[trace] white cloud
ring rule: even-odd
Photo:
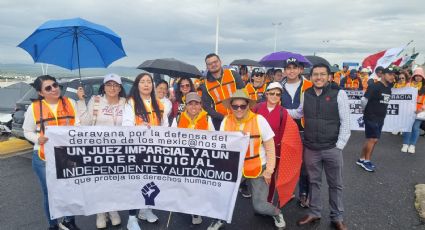
[[[278,28],[278,49],[299,52],[308,55],[315,53],[326,58],[332,63],[340,63],[346,60],[359,62],[368,55],[388,48],[400,46],[413,39],[416,51],[425,52],[425,15],[423,11],[425,2],[420,0],[403,1],[363,0],[349,1],[327,0],[302,0],[296,1],[280,0],[220,0],[220,27],[219,54],[226,63],[238,58],[258,59],[273,51],[274,41],[274,29],[271,22],[283,22]],[[203,58],[208,53],[214,51],[215,39],[216,1],[183,0],[179,1],[165,0],[152,1],[112,0],[90,0],[56,1],[52,0],[30,1],[1,0],[0,5],[0,63],[32,63],[30,56],[16,46],[40,25],[50,19],[81,17],[110,28],[120,35],[128,56],[114,63],[113,65],[137,66],[146,59],[169,57],[178,58],[204,68]],[[419,62],[424,62],[424,56],[420,55]]]

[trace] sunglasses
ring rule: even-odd
[[[47,92],[51,92],[54,87],[55,89],[59,87],[59,84],[56,82],[52,83],[54,84],[45,87],[44,90]]]
[[[190,84],[182,84],[181,83],[180,88],[189,88],[190,86]]]
[[[263,74],[256,74],[252,77],[263,77],[265,75]]]
[[[231,108],[234,110],[238,110],[240,107],[241,110],[245,110],[248,106],[247,104],[242,104],[244,105],[231,105]]]
[[[271,92],[267,93],[267,95],[271,96],[275,96],[276,94],[277,97],[281,96],[281,93]]]

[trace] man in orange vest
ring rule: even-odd
[[[207,73],[205,83],[202,87],[202,100],[204,109],[212,119],[215,129],[218,130],[221,122],[225,116],[229,114],[231,110],[229,110],[223,106],[222,102],[226,99],[232,96],[232,95],[237,89],[241,89],[245,87],[245,86],[239,74],[236,72],[229,69],[223,69],[221,61],[218,55],[214,53],[206,55],[205,61],[208,72]]]
[[[353,69],[350,72],[349,76],[345,77],[346,78],[341,79],[340,84],[341,89],[348,90],[363,90],[363,87],[361,79],[358,77],[358,73],[357,70]]]
[[[279,208],[272,205],[267,199],[269,191],[269,185],[271,181],[271,177],[275,169],[275,160],[274,133],[267,121],[263,116],[252,112],[251,108],[255,105],[255,101],[248,96],[245,90],[237,90],[230,98],[226,99],[223,103],[225,107],[232,110],[232,113],[228,115],[224,118],[220,128],[221,131],[240,131],[250,135],[250,140],[248,148],[245,154],[245,158],[243,168],[243,176],[242,181],[247,181],[250,185],[252,192],[252,200],[254,211],[259,214],[273,217],[275,226],[281,229],[286,226],[283,216]],[[225,223],[219,220],[211,223],[207,230],[219,230]]]
[[[340,81],[344,78],[349,76],[350,72],[349,67],[350,66],[347,65],[343,66],[343,69],[339,71],[334,74],[334,78],[333,81],[337,83],[339,85],[340,85]]]

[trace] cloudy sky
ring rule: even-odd
[[[103,0],[78,0],[68,1],[46,0],[0,0],[0,63],[33,63],[31,57],[24,51],[16,46],[47,20],[80,17],[108,27],[121,36],[127,57],[114,62],[112,66],[124,66],[135,67],[145,60],[158,58],[173,57],[196,65],[201,68],[205,67],[203,60],[206,54],[215,51],[215,33],[217,8],[220,15],[219,54],[225,63],[240,58],[260,59],[274,49],[274,31],[273,22],[282,22],[277,28],[277,50],[293,51],[307,55],[315,54],[324,57],[332,63],[340,64],[344,61],[361,62],[366,56],[389,48],[402,46],[413,40],[407,51],[411,53],[414,47],[417,52],[425,53],[425,0],[353,0],[349,1],[333,0],[221,0],[218,9],[216,0]],[[425,55],[421,54],[417,60],[421,65],[425,60]]]

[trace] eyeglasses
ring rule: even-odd
[[[181,83],[180,88],[189,88],[190,86],[190,84],[182,84]]]
[[[109,83],[104,85],[107,87],[114,88],[120,88],[120,85],[119,84]]]
[[[281,95],[281,93],[272,92],[268,92],[267,95],[271,96],[275,96],[280,97]]]
[[[45,87],[44,90],[47,92],[51,92],[54,87],[55,89],[59,87],[59,84],[56,82],[52,83],[54,84]]]
[[[234,110],[238,110],[240,107],[241,110],[245,110],[246,109],[248,105],[246,104],[242,104],[244,105],[231,105],[231,108]]]
[[[206,62],[207,66],[212,66],[210,65],[216,64],[220,61],[218,60],[213,61],[208,63],[207,64]]]

